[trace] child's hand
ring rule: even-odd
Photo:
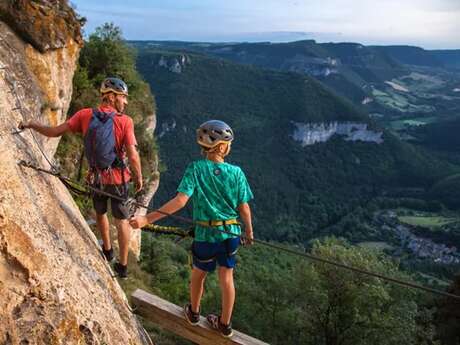
[[[246,235],[243,239],[243,245],[248,246],[252,245],[253,243],[253,239],[254,239],[252,231],[246,231]]]
[[[137,217],[132,217],[129,221],[130,226],[135,229],[141,228],[148,224],[149,224],[148,220],[146,216],[135,216]]]

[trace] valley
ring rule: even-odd
[[[255,224],[261,238],[308,245],[309,241],[331,235],[342,237],[353,243],[371,243],[369,247],[379,248],[421,274],[447,279],[444,269],[437,270],[435,265],[456,268],[458,257],[445,254],[453,244],[445,239],[450,235],[434,237],[424,226],[438,219],[440,226],[456,226],[457,222],[448,222],[441,216],[390,219],[391,229],[375,220],[395,207],[415,207],[414,212],[424,212],[434,203],[452,205],[451,197],[440,190],[452,189],[437,186],[460,170],[457,160],[447,160],[436,150],[426,149],[428,140],[421,137],[420,129],[455,119],[455,111],[460,103],[460,95],[452,91],[459,79],[456,72],[406,65],[393,59],[379,48],[356,45],[322,45],[309,41],[285,44],[198,44],[183,42],[132,42],[138,51],[138,69],[154,90],[158,106],[160,157],[167,169],[162,174],[162,184],[152,205],[158,205],[173,194],[188,161],[199,158],[199,152],[193,145],[193,129],[206,118],[216,116],[232,124],[237,135],[230,161],[242,166],[253,183]],[[330,90],[327,76],[345,78],[356,85],[361,81],[359,102],[342,98],[340,90]],[[334,57],[322,60],[318,57],[288,59],[289,54],[297,54],[303,49],[304,53],[326,56],[334,52]],[[357,57],[346,56],[350,49],[359,50]],[[376,63],[379,72],[371,75]],[[361,105],[365,96],[369,101]],[[188,148],[177,151],[178,146]]]

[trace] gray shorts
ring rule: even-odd
[[[130,216],[125,213],[121,206],[122,206],[123,201],[107,196],[95,193],[93,196],[93,206],[97,214],[101,215],[107,213],[109,199],[110,199],[111,205],[112,216],[117,219],[126,219]],[[118,196],[121,198],[126,199],[128,198],[128,184],[123,185],[106,185],[101,189],[105,192]]]

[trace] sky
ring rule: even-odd
[[[78,13],[88,19],[84,29],[86,34],[91,33],[98,26],[106,22],[113,22],[122,29],[125,38],[129,40],[172,40],[222,42],[235,41],[264,41],[281,42],[305,39],[314,39],[320,42],[355,42],[368,45],[397,45],[401,44],[418,46],[428,49],[460,49],[460,0],[162,0],[108,0],[104,1],[88,0],[71,0]]]

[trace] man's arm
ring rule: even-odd
[[[71,130],[67,122],[64,123],[60,125],[52,127],[50,126],[45,126],[39,123],[38,121],[32,120],[33,121],[25,122],[26,123],[21,122],[18,127],[20,130],[29,128],[34,130],[43,135],[49,137],[58,137]]]
[[[178,192],[176,196],[161,207],[159,209],[162,213],[155,211],[150,213],[145,216],[139,216],[131,218],[130,225],[134,228],[141,228],[147,224],[154,223],[170,214],[172,214],[178,211],[184,207],[188,203],[189,198],[186,194]]]
[[[127,145],[126,148],[128,158],[130,167],[132,170],[135,178],[136,192],[139,192],[142,188],[143,184],[142,179],[142,175],[140,157],[135,145]]]
[[[245,231],[247,239],[247,244],[252,244],[253,240],[253,231],[252,222],[251,211],[250,207],[248,203],[243,203],[238,206],[238,210],[245,227]]]

